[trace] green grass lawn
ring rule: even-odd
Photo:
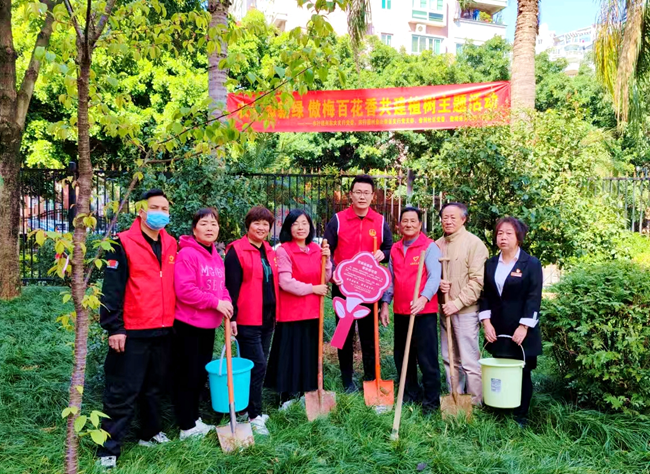
[[[175,473],[388,473],[405,472],[444,473],[559,473],[650,473],[650,421],[641,418],[579,410],[560,401],[549,369],[550,361],[542,361],[536,375],[536,389],[530,427],[523,431],[511,420],[478,410],[471,423],[444,423],[439,416],[423,417],[418,407],[407,406],[404,413],[400,442],[389,441],[393,413],[378,415],[364,405],[362,394],[347,396],[339,393],[337,409],[326,419],[309,424],[302,408],[294,405],[287,413],[279,413],[267,395],[270,437],[256,439],[256,445],[241,453],[226,455],[221,452],[216,435],[212,434],[203,440],[180,443],[170,410],[166,411],[167,433],[174,441],[167,445],[149,449],[128,442],[114,474]],[[11,302],[0,302],[0,474],[53,473],[62,471],[65,424],[59,413],[66,405],[73,337],[54,321],[64,310],[57,288],[28,287],[21,298]],[[101,331],[95,327],[92,333],[84,412],[101,408],[102,373],[101,365],[106,348]],[[85,473],[99,472],[94,465],[94,446],[90,440],[82,439],[80,466]],[[340,392],[337,367],[328,361],[325,385]],[[382,349],[390,350],[392,331],[382,332]],[[395,375],[391,357],[384,358],[385,377]]]

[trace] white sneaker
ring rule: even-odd
[[[265,414],[261,414],[263,415],[258,415],[263,419],[265,423],[269,420],[269,415]]]
[[[215,428],[213,425],[208,425],[202,422],[200,418],[195,422],[195,427],[188,430],[180,430],[180,440],[184,440],[190,437],[196,436],[197,437],[202,437],[206,436],[209,432]]]
[[[141,446],[149,447],[153,447],[154,445],[167,443],[171,441],[166,435],[165,433],[161,431],[153,437],[148,441],[143,440],[139,440],[138,444]]]
[[[116,456],[103,456],[105,457],[100,457],[97,462],[97,464],[101,467],[105,469],[112,469],[116,467],[116,463],[117,459]]]
[[[292,399],[283,403],[279,409],[279,411],[283,412],[288,410],[296,401],[296,399]]]
[[[265,436],[270,434],[265,424],[268,419],[268,415],[267,415],[261,415],[251,420],[250,421],[251,425],[254,432],[260,435],[265,435]],[[264,417],[266,416],[266,420]]]

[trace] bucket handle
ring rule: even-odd
[[[526,359],[525,352],[523,348],[523,345],[520,345],[520,347],[522,351],[524,366],[525,368],[526,363]],[[503,334],[499,335],[497,335],[497,338],[501,338],[500,337],[512,339],[512,336]],[[483,347],[484,350],[488,343],[488,342],[486,341]]]
[[[221,376],[222,374],[222,370],[223,362],[226,350],[226,345],[224,342],[224,345],[222,349],[219,368],[219,374],[217,375]],[[237,350],[237,355],[241,356],[240,352],[240,348],[239,344],[237,340],[234,336],[231,336],[231,344],[233,340],[236,344]]]

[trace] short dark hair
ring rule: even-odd
[[[462,203],[458,202],[449,202],[445,204],[444,204],[440,210],[439,213],[439,217],[442,218],[442,214],[444,210],[448,207],[455,207],[461,210],[462,213],[466,220],[468,220],[469,216],[468,209],[466,205]]]
[[[374,179],[370,176],[366,174],[360,174],[362,175],[357,175],[353,180],[350,187],[350,192],[353,192],[354,188],[354,187],[357,183],[361,183],[370,184],[374,193],[375,189],[375,186]]]
[[[162,190],[158,188],[153,188],[149,190],[144,192],[141,196],[141,201],[147,200],[152,197],[162,196],[163,197],[168,200],[169,200],[163,190]]]
[[[245,227],[248,232],[249,227],[252,222],[261,221],[267,221],[269,224],[269,226],[272,226],[275,220],[273,214],[266,208],[262,206],[255,206],[249,210],[245,218]]]
[[[419,223],[420,222],[422,222],[422,211],[418,208],[410,206],[407,206],[402,209],[400,213],[400,221],[401,221],[404,214],[408,212],[415,212],[417,215]]]
[[[212,207],[204,208],[198,210],[194,215],[192,221],[192,230],[194,230],[200,220],[208,216],[212,216],[218,221],[218,210]]]
[[[309,233],[306,239],[306,244],[310,244],[314,238],[315,232],[315,228],[312,220],[309,214],[305,211],[301,209],[295,209],[290,211],[284,221],[279,237],[281,243],[290,242],[293,240],[291,229],[292,226],[300,216],[304,215],[306,217],[309,224]]]
[[[497,235],[499,230],[501,226],[505,224],[509,224],[513,226],[518,243],[521,247],[524,241],[528,231],[528,226],[518,219],[513,217],[508,216],[498,220],[495,227],[494,238],[494,243],[496,244]]]

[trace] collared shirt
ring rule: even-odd
[[[498,264],[494,275],[495,281],[499,294],[502,295],[504,285],[507,278],[516,264],[520,256],[521,249],[518,247],[515,257],[511,262],[507,263],[503,260],[503,256],[501,252],[499,255]]]

